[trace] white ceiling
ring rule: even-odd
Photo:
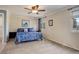
[[[23,8],[28,7],[26,8],[31,8],[31,5],[0,5],[0,9],[4,9],[9,10],[11,14],[21,15],[25,15],[38,17],[45,16],[47,14],[53,12],[51,13],[55,12],[55,11],[60,9],[66,7],[66,5],[40,5],[39,9],[45,9],[47,11],[43,12],[40,12],[39,15],[35,14],[30,13],[32,14],[28,14],[29,10],[26,10]]]

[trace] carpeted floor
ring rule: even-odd
[[[28,42],[21,43],[16,45],[13,40],[12,38],[8,43],[4,50],[1,52],[4,54],[78,54],[79,52],[79,51],[74,50],[70,48],[59,45],[55,43],[51,42],[47,40],[38,41]]]

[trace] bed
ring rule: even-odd
[[[19,28],[17,31],[15,41],[15,43],[18,43],[28,41],[29,41],[42,40],[42,33],[41,32],[37,32],[32,29],[34,28],[23,29],[25,28]]]

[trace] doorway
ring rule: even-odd
[[[0,49],[2,49],[4,42],[3,43],[4,39],[4,14],[2,13],[0,13]]]

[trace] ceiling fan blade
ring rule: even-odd
[[[28,12],[28,14],[32,13],[33,12]]]
[[[26,8],[23,9],[31,10],[32,9]]]
[[[40,11],[46,11],[44,10],[37,10]]]
[[[38,15],[40,13],[37,12],[36,14]]]

